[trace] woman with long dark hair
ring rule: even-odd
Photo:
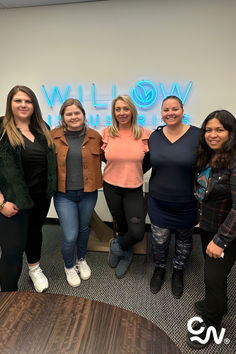
[[[205,257],[204,275],[205,289],[205,296],[203,300],[197,301],[194,305],[195,312],[202,317],[204,323],[198,323],[194,325],[194,330],[198,330],[202,326],[204,329],[200,337],[205,338],[208,326],[214,326],[216,330],[220,329],[223,316],[227,310],[227,278],[235,262],[236,256],[236,119],[231,113],[225,110],[218,110],[209,114],[202,124],[197,152],[197,160],[196,164],[198,173],[196,184],[196,195],[200,203],[200,228],[203,253]],[[202,344],[197,341],[191,341],[190,338],[193,335],[189,333],[187,337],[187,344],[196,349],[202,349],[206,344]]]
[[[42,228],[50,206],[50,200],[56,189],[56,162],[52,139],[49,132],[49,127],[43,120],[37,98],[30,88],[18,85],[12,88],[8,95],[5,116],[1,118],[0,123],[0,243],[1,250],[0,267],[0,279],[1,291],[16,291],[18,287],[18,281],[21,273],[23,252],[26,252],[29,269],[29,275],[37,292],[44,292],[48,287],[48,281],[39,265],[40,261],[42,242]]]

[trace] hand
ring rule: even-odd
[[[4,216],[9,218],[17,214],[19,210],[15,204],[11,202],[6,202],[6,204],[4,206],[1,210],[1,212]]]
[[[224,250],[224,249],[218,246],[212,241],[208,244],[206,251],[206,253],[209,257],[214,258],[220,258]]]

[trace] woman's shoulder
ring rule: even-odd
[[[101,133],[102,137],[102,139],[104,142],[108,142],[108,139],[110,135],[109,132],[109,127],[107,127],[103,129]]]
[[[153,131],[149,129],[142,127],[141,130],[142,128],[142,133],[141,138],[144,139],[149,139],[149,138]]]
[[[164,127],[164,125],[160,125],[162,126],[157,126],[157,128],[151,132],[151,134],[149,138],[150,139],[157,135],[163,134],[162,133],[162,131]]]
[[[53,138],[62,136],[64,133],[63,127],[61,126],[57,126],[59,127],[56,127],[50,131],[50,135],[51,134]]]
[[[200,130],[200,128],[196,126],[192,125],[190,125],[190,127],[191,131],[195,132],[199,134]]]
[[[87,128],[86,134],[89,136],[99,138],[101,138],[101,134],[96,130],[91,128]]]

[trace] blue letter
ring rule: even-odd
[[[99,121],[99,116],[97,113],[96,117],[96,121],[94,124],[93,120],[93,116],[91,114],[90,116],[90,120],[89,120],[91,125],[95,127],[96,126],[98,125]]]
[[[177,96],[181,99],[183,104],[184,104],[189,93],[190,89],[192,85],[192,81],[191,80],[188,86],[185,94],[182,100],[182,96],[180,92],[179,87],[177,83],[178,82],[175,82],[170,93],[170,95],[173,95],[175,90],[177,91],[177,95],[175,96]],[[164,97],[165,99],[168,95],[166,93],[164,89],[164,87],[162,83],[160,83],[160,86]]]
[[[44,85],[42,85],[42,89],[48,103],[49,107],[52,107],[55,95],[57,92],[57,94],[59,98],[60,103],[62,104],[67,98],[67,97],[70,87],[68,84],[66,91],[66,92],[64,96],[64,99],[63,99],[57,86],[54,86],[51,100],[49,98],[45,89]]]
[[[96,103],[95,94],[95,84],[92,84],[92,98],[94,107],[101,107],[99,108],[103,107],[107,107],[107,104],[102,104]]]

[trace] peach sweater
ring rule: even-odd
[[[118,137],[112,138],[109,134],[109,126],[102,131],[102,138],[103,144],[102,149],[104,150],[106,161],[103,177],[104,181],[113,185],[125,188],[137,188],[143,184],[143,178],[142,163],[145,153],[148,152],[148,141],[151,131],[144,128],[142,128],[142,135],[140,139],[136,140],[133,137],[132,131],[121,131]]]

